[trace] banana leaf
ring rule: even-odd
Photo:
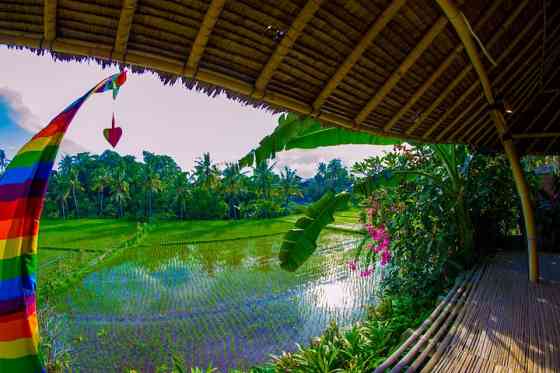
[[[344,206],[350,198],[350,194],[346,192],[339,193],[335,195],[333,192],[327,192],[321,199],[309,206],[304,216],[298,219],[294,228],[287,232],[284,238],[279,254],[280,264],[281,268],[291,272],[296,271],[315,251],[317,247],[317,238],[324,227],[334,221],[333,213],[340,207]]]
[[[252,150],[239,161],[240,167],[248,167],[257,164],[266,159],[271,159],[275,158],[277,152],[293,149],[312,149],[327,146],[331,146],[351,144],[384,145],[390,145],[402,143],[398,139],[382,137],[342,128],[324,126],[316,119],[309,117],[302,118],[295,114],[289,114],[280,116],[279,124],[273,132],[261,140],[258,147]]]

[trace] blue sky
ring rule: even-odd
[[[61,147],[63,154],[71,154],[82,151],[98,153],[110,148],[102,135],[103,128],[110,127],[112,111],[116,112],[117,124],[124,129],[124,136],[115,150],[122,154],[131,154],[139,158],[144,150],[172,156],[183,169],[192,169],[195,158],[208,151],[216,162],[222,165],[226,162],[236,161],[257,145],[258,141],[273,130],[277,122],[277,117],[268,112],[241,105],[222,96],[211,98],[199,92],[188,90],[180,84],[165,87],[153,74],[130,74],[115,103],[109,93],[96,95],[86,102],[74,120]],[[104,70],[95,63],[55,62],[47,55],[41,56],[0,46],[0,103],[0,147],[9,151],[22,145],[22,137],[29,137],[45,125],[71,102],[98,82],[117,70],[113,69]],[[308,150],[283,152],[278,156],[277,167],[287,165],[296,169],[301,176],[306,177],[313,175],[318,162],[340,157],[347,166],[370,155],[378,154],[388,148],[372,146],[346,146]],[[6,102],[10,109],[6,114]]]
[[[12,112],[8,103],[1,95],[0,98],[0,137],[3,148],[10,159],[20,146],[22,146],[31,134],[17,125],[17,118],[15,118],[15,114]]]

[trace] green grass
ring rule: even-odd
[[[72,220],[50,219],[42,219],[39,236],[39,252],[42,246],[57,248],[89,249],[100,250],[104,250],[117,247],[123,241],[132,237],[136,232],[137,223],[133,221],[109,219],[78,219]]]
[[[292,227],[292,223],[281,218],[276,219],[256,220],[194,221],[159,222],[155,224],[154,228],[144,242],[143,245],[158,245],[164,242],[172,242],[179,241],[190,242],[203,241],[224,240],[247,237],[268,235],[273,234],[281,234],[286,232]]]

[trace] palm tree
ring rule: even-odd
[[[265,160],[259,163],[254,167],[253,172],[253,180],[258,194],[260,198],[269,199],[271,198],[271,193],[274,183],[276,174],[274,174],[273,169],[276,163],[274,163],[269,166],[268,161]]]
[[[301,187],[301,178],[297,175],[295,170],[291,169],[286,165],[280,172],[280,180],[279,185],[283,195],[285,199],[285,205],[287,206],[289,202],[289,198],[293,196],[302,196]]]
[[[92,181],[92,190],[98,194],[98,207],[99,205],[98,215],[103,215],[103,202],[104,198],[105,190],[112,182],[111,176],[105,168],[101,167],[95,171]]]
[[[68,180],[72,193],[72,195],[76,212],[76,217],[80,217],[78,201],[77,195],[77,191],[82,191],[84,190],[79,179],[79,173],[77,169],[73,167],[70,171]]]
[[[115,177],[113,179],[114,186],[113,191],[111,198],[114,203],[118,206],[118,216],[123,218],[124,214],[124,203],[130,198],[129,191],[129,184],[127,180],[126,175],[124,170],[118,170]]]
[[[70,184],[68,178],[57,172],[54,172],[51,178],[50,189],[54,195],[57,203],[60,205],[60,211],[63,219],[66,219],[66,212],[67,200],[70,194],[71,190]]]
[[[242,189],[244,184],[245,172],[241,172],[241,168],[238,163],[227,163],[225,168],[222,173],[223,177],[222,182],[222,187],[224,192],[224,196],[228,205],[229,209],[229,216],[232,217],[237,218],[239,214],[236,204],[240,203],[239,202],[239,195],[242,191]]]
[[[174,202],[178,208],[179,214],[179,219],[184,219],[187,204],[190,193],[189,176],[187,172],[181,172],[175,178],[173,187],[174,196],[173,198]]]
[[[152,214],[152,210],[153,194],[156,193],[161,192],[163,188],[162,184],[162,180],[160,178],[159,174],[150,169],[146,166],[145,184],[144,185],[146,193],[147,201],[147,217],[151,218]]]
[[[213,165],[209,153],[203,153],[202,157],[195,160],[195,168],[194,173],[196,177],[197,184],[207,188],[215,186],[217,182],[219,174],[220,173],[216,165]]]

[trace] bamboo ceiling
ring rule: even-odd
[[[134,71],[153,70],[168,84],[180,79],[187,87],[202,90],[211,96],[224,91],[230,98],[256,106],[282,111],[287,110],[314,116],[326,123],[388,136],[432,142],[452,142],[499,149],[500,141],[476,72],[452,26],[434,0],[75,0],[0,0],[0,44],[31,49],[39,53],[49,50],[56,60],[85,60],[91,58],[107,67],[112,62],[129,65]],[[507,119],[511,134],[524,153],[560,153],[560,2],[556,0],[465,0],[462,5],[456,1],[472,29],[495,95],[503,98],[514,111]]]

